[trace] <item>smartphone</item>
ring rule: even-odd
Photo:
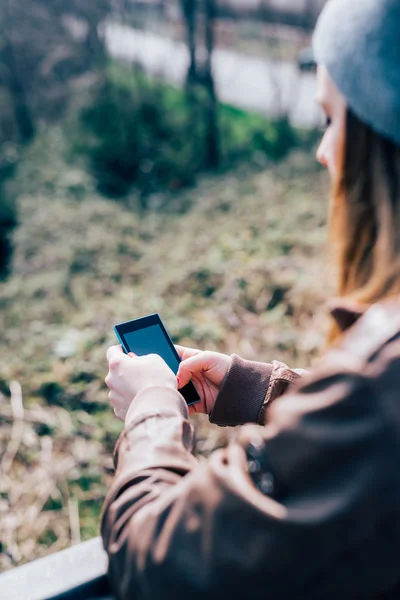
[[[153,314],[140,318],[115,325],[114,330],[120,342],[125,353],[132,352],[139,356],[150,354],[157,354],[162,357],[167,364],[175,374],[178,372],[179,364],[181,360],[167,331],[158,314]],[[200,400],[199,395],[193,383],[190,382],[179,390],[185,399],[188,405],[194,404]]]

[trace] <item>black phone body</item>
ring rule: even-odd
[[[123,348],[126,353],[132,352],[138,356],[142,356],[150,354],[157,354],[161,356],[175,374],[178,372],[179,364],[181,360],[167,331],[158,314],[153,314],[140,318],[115,325],[114,330]],[[200,400],[199,395],[193,383],[190,382],[179,390],[185,399],[188,405],[194,404]]]

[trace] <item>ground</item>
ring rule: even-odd
[[[21,223],[15,235],[15,253],[12,278],[0,285],[0,455],[7,456],[2,465],[0,500],[0,570],[24,562],[98,534],[100,508],[112,476],[112,449],[121,427],[109,407],[104,380],[106,372],[105,349],[115,342],[113,324],[158,311],[175,340],[187,345],[239,354],[249,359],[286,361],[293,367],[308,367],[323,347],[327,319],[324,306],[331,284],[325,249],[328,188],[326,174],[316,166],[314,156],[297,150],[281,165],[247,165],[230,172],[200,178],[197,186],[174,195],[154,195],[149,212],[140,212],[135,195],[120,203],[99,197],[90,178],[78,167],[64,163],[63,137],[58,129],[43,133],[28,151],[10,191],[17,195]],[[194,422],[198,432],[196,451],[200,457],[225,440],[230,432],[210,426],[201,418]],[[10,403],[10,382],[21,385],[24,410],[23,420],[18,420],[18,385],[13,384],[14,402]]]

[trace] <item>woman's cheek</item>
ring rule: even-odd
[[[329,174],[334,182],[339,172],[341,162],[342,154],[342,134],[340,128],[332,128],[329,133],[329,137],[327,151],[327,158]]]

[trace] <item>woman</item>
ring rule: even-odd
[[[106,381],[116,413],[127,425],[116,448],[117,472],[105,505],[102,526],[104,544],[110,558],[110,576],[119,598],[247,598],[254,594],[265,597],[297,599],[400,598],[400,586],[400,216],[400,3],[396,0],[331,0],[322,13],[313,42],[318,65],[318,99],[327,116],[327,129],[318,151],[318,160],[328,168],[333,184],[330,229],[338,276],[338,298],[332,311],[334,319],[328,352],[312,374],[300,374],[279,363],[262,364],[220,354],[179,348],[183,360],[177,379],[159,357],[126,357],[118,346],[108,349],[109,371]],[[199,465],[191,452],[193,436],[185,403],[177,390],[192,377],[203,397],[196,409],[208,414],[213,422],[223,425],[249,424],[238,428],[235,441]]]

